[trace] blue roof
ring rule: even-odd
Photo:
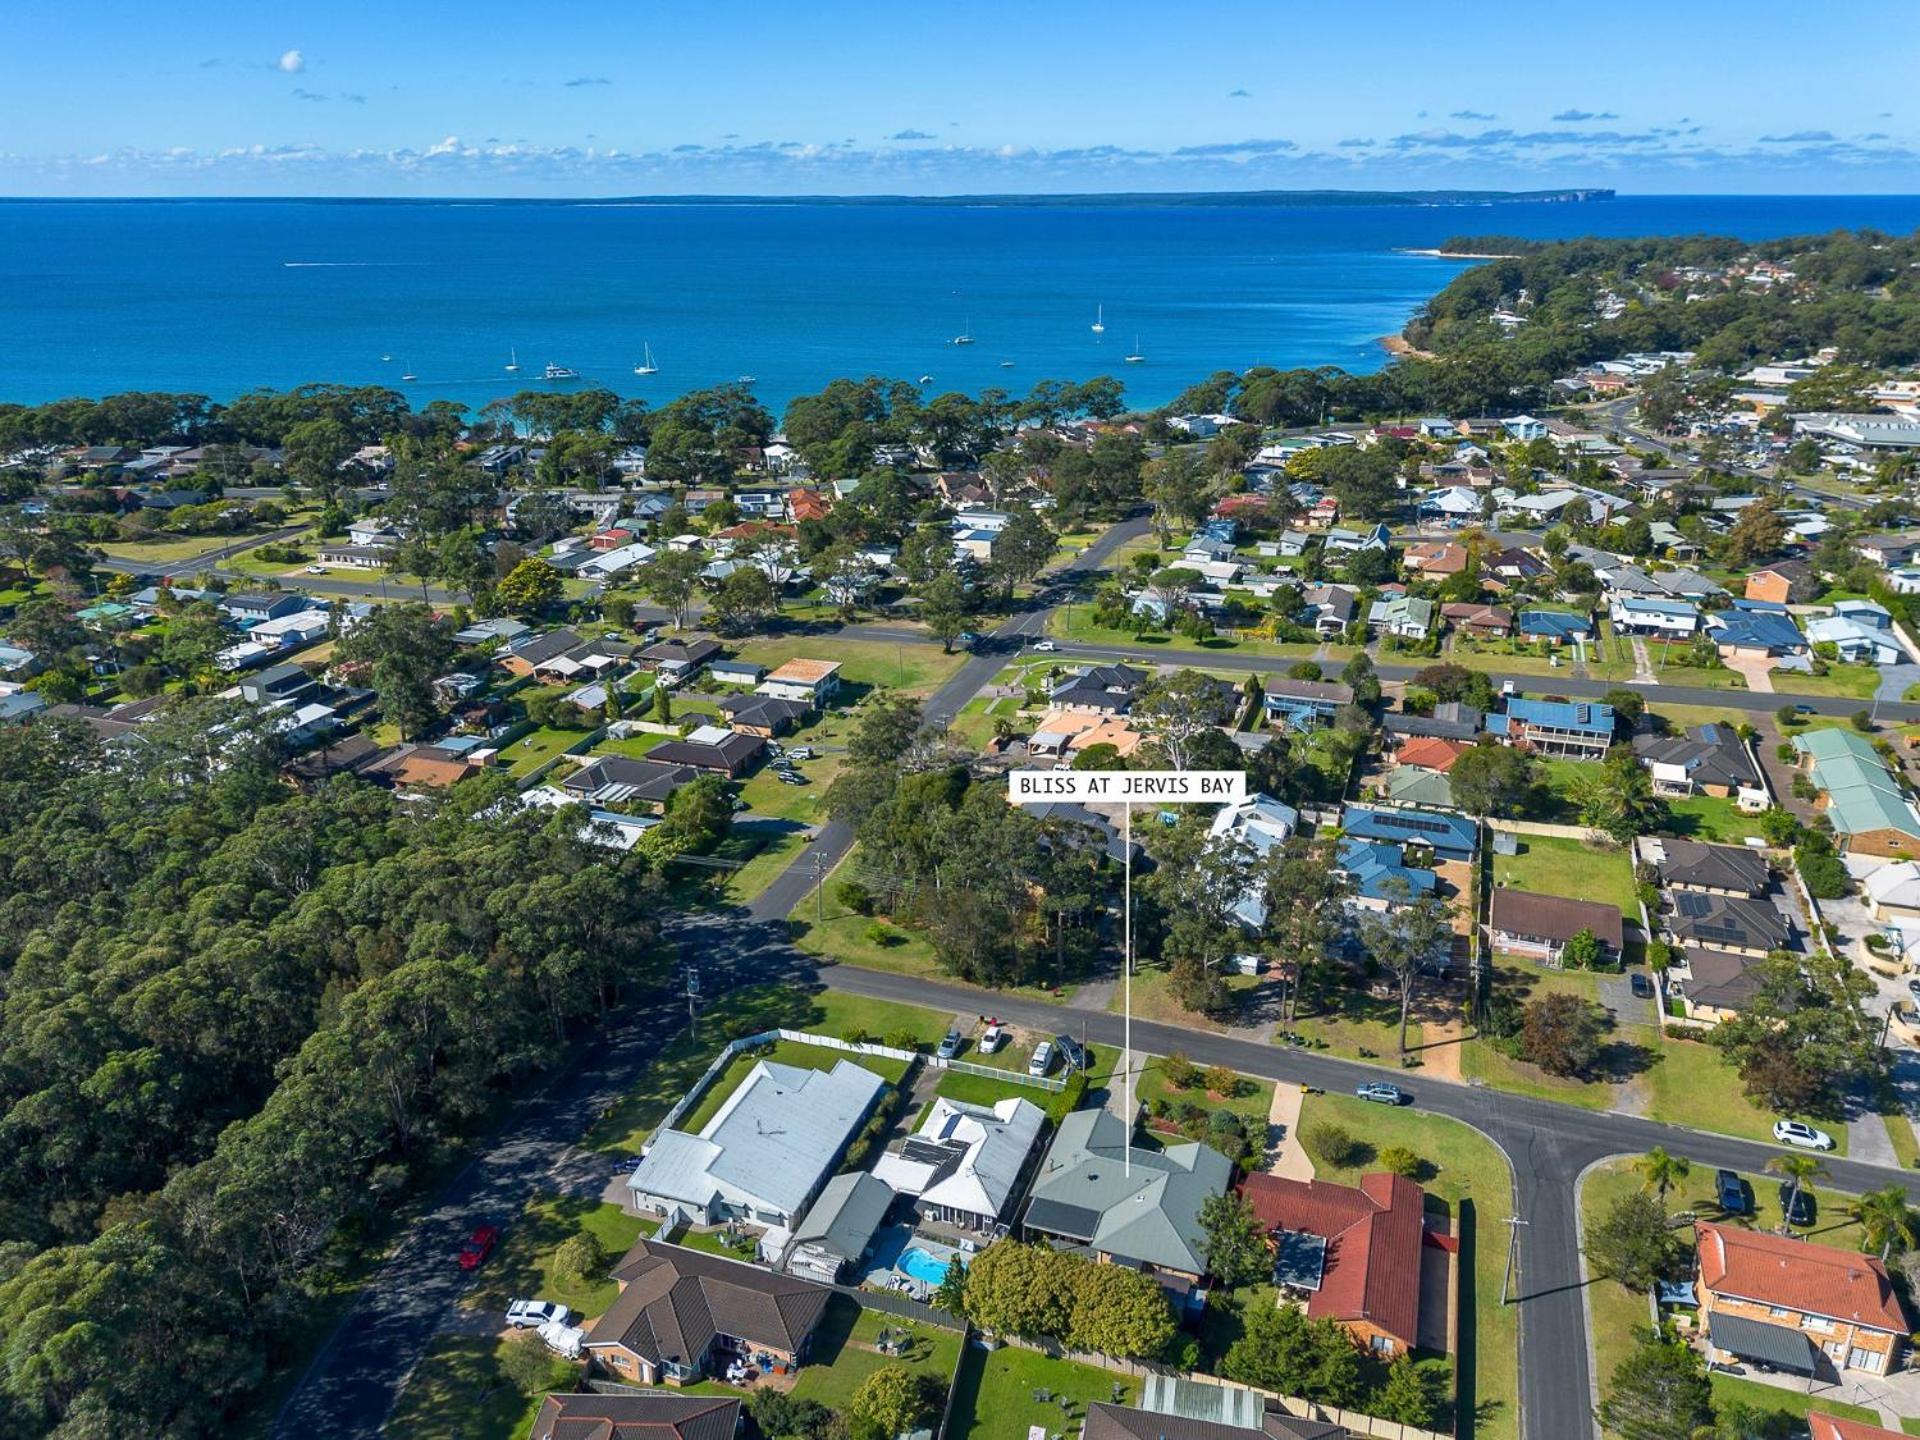
[[[1413,810],[1351,805],[1343,809],[1341,825],[1348,837],[1368,841],[1382,841],[1397,844],[1416,842],[1428,845],[1445,858],[1470,859],[1477,849],[1477,824],[1466,816],[1428,810]]]
[[[1342,841],[1336,860],[1337,867],[1348,875],[1361,897],[1397,901],[1435,892],[1438,878],[1432,871],[1404,865],[1401,847],[1396,843],[1349,838]]]
[[[1540,726],[1601,736],[1611,737],[1616,729],[1613,708],[1606,703],[1553,701],[1513,697],[1506,702],[1505,718]]]
[[[1518,614],[1516,622],[1519,634],[1526,635],[1571,637],[1577,635],[1590,635],[1594,629],[1588,617],[1564,612],[1537,610],[1523,610]]]
[[[1806,648],[1807,641],[1791,618],[1785,612],[1729,610],[1718,616],[1713,632],[1716,643],[1749,647],[1760,647],[1776,651],[1793,651]]]

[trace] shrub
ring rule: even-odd
[[[857,1045],[867,1043],[871,1038],[868,1032],[861,1026],[856,1024],[846,1027],[842,1032],[840,1038],[848,1044]]]
[[[1226,1099],[1235,1098],[1244,1092],[1245,1081],[1235,1070],[1223,1065],[1213,1065],[1206,1070],[1204,1078],[1207,1091]]]
[[[1174,1052],[1163,1059],[1161,1068],[1163,1080],[1174,1089],[1189,1089],[1198,1081],[1200,1074],[1199,1068],[1181,1052]]]
[[[1384,1148],[1377,1157],[1379,1164],[1385,1169],[1397,1175],[1412,1179],[1418,1178],[1426,1169],[1426,1162],[1408,1147],[1395,1145]]]
[[[864,937],[869,943],[882,948],[889,948],[897,942],[896,932],[884,921],[875,919],[864,930]]]
[[[872,914],[875,904],[875,897],[869,888],[857,880],[848,879],[839,883],[835,890],[835,900],[848,910],[863,916]]]
[[[883,1042],[890,1047],[903,1050],[918,1050],[920,1042],[915,1032],[902,1028],[888,1032]]]
[[[1855,731],[1862,733],[1872,733],[1875,727],[1871,713],[1867,710],[1862,710],[1854,713],[1850,718],[1850,724]]]
[[[553,1264],[557,1276],[562,1280],[577,1284],[594,1283],[602,1279],[609,1265],[609,1257],[603,1244],[595,1234],[583,1231],[572,1236],[556,1247]]]
[[[1333,1122],[1321,1121],[1307,1127],[1303,1135],[1305,1147],[1313,1158],[1333,1168],[1342,1169],[1358,1164],[1363,1153],[1362,1144],[1345,1127]]]

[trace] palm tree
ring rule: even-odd
[[[1920,1219],[1909,1205],[1904,1192],[1899,1186],[1889,1186],[1863,1195],[1847,1208],[1849,1216],[1862,1226],[1867,1249],[1878,1248],[1882,1262],[1886,1261],[1896,1244],[1903,1247],[1920,1242]]]
[[[1786,1154],[1773,1157],[1767,1163],[1768,1170],[1786,1177],[1791,1183],[1783,1204],[1782,1233],[1788,1229],[1786,1215],[1791,1213],[1801,1192],[1812,1179],[1826,1177],[1828,1172],[1823,1163],[1813,1155]]]
[[[1683,1157],[1671,1155],[1660,1147],[1656,1147],[1632,1164],[1643,1179],[1643,1188],[1653,1190],[1663,1205],[1668,1191],[1684,1183],[1690,1173],[1690,1162]]]

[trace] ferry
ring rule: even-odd
[[[575,380],[580,378],[580,372],[576,369],[550,362],[545,365],[543,372],[543,378],[550,381],[567,380]]]

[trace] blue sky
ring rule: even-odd
[[[559,0],[555,3],[275,3],[23,0],[11,8],[0,63],[0,194],[599,195],[653,193],[887,193],[1604,185],[1641,193],[1905,193],[1920,188],[1920,9],[1888,5],[1853,13],[1801,4],[1618,3],[1588,8],[1515,0],[1246,3],[889,3],[731,4],[724,0]]]

